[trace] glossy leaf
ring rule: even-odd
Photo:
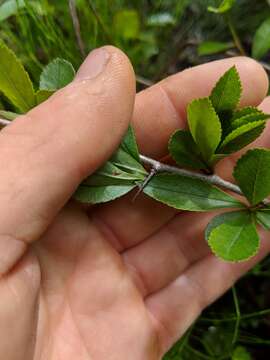
[[[217,152],[228,154],[235,152],[241,149],[247,145],[252,142],[258,137],[260,136],[265,127],[265,120],[256,121],[251,123],[246,124],[235,129],[227,135],[219,147]]]
[[[155,175],[149,183],[144,189],[144,193],[153,198],[161,202],[177,209],[193,211],[206,211],[223,208],[231,208],[240,207],[244,206],[236,199],[215,187],[200,180],[174,174],[163,173]]]
[[[234,47],[234,44],[230,42],[224,42],[208,41],[204,41],[206,42],[202,42],[198,47],[198,55],[201,56],[211,55],[224,52]]]
[[[208,7],[208,11],[219,14],[221,14],[229,11],[235,3],[237,1],[235,0],[223,0],[221,4],[217,7],[210,6]]]
[[[270,193],[270,150],[264,149],[251,149],[239,159],[234,169],[233,175],[241,189],[244,194],[252,205],[256,205],[266,198]]]
[[[0,69],[1,67],[0,76],[0,90],[7,98],[18,110],[22,112],[26,112],[35,106],[35,96],[33,86],[28,74],[24,68],[22,64],[17,58],[13,51],[12,51],[0,40]]]
[[[267,18],[259,27],[256,32],[253,40],[252,47],[252,56],[255,58],[259,59],[266,55],[267,53],[270,49],[270,18]]]
[[[75,75],[75,71],[71,63],[61,58],[57,58],[54,60],[45,67],[40,77],[40,90],[55,91],[62,88],[68,84],[73,80]]]
[[[225,73],[218,81],[211,94],[210,99],[217,113],[220,113],[229,111],[233,111],[239,103],[242,91],[241,81],[239,75],[235,66],[233,66],[227,71]]]
[[[208,235],[208,243],[215,255],[227,261],[234,261],[234,262],[246,260],[257,253],[259,245],[259,237],[251,215],[249,212],[242,211],[230,218],[223,219],[223,222],[216,226],[212,226],[212,229]]]
[[[220,141],[221,137],[221,125],[218,117],[208,97],[192,101],[188,106],[187,113],[188,122],[191,134],[198,148],[202,155],[203,159],[207,162],[211,157],[214,153]]]
[[[189,131],[182,130],[178,130],[170,137],[168,148],[171,155],[178,165],[183,167],[187,167],[195,169],[203,169],[208,166],[200,159],[201,155]]]

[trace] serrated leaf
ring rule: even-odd
[[[236,199],[215,187],[200,180],[174,174],[163,173],[155,175],[144,189],[144,193],[153,198],[165,204],[177,209],[193,211],[206,211],[223,208],[241,208],[243,205]]]
[[[256,212],[256,219],[258,223],[262,226],[263,226],[264,229],[269,230],[270,230],[270,208],[268,207],[261,209],[257,211]]]
[[[7,120],[13,120],[21,114],[19,114],[13,112],[2,110],[0,110],[0,117],[1,117]]]
[[[265,127],[265,121],[261,120],[250,123],[246,124],[237,128],[228,134],[223,141],[219,147],[218,150],[219,153],[229,154],[238,151],[255,140],[256,138],[260,136]]]
[[[254,149],[250,150],[239,159],[234,169],[233,175],[242,191],[252,205],[256,205],[266,198],[270,193],[270,150],[259,148],[261,149]]]
[[[208,11],[215,13],[220,14],[227,12],[231,9],[234,4],[236,0],[223,0],[221,4],[217,7],[210,6],[208,7]]]
[[[46,66],[41,74],[40,79],[40,90],[55,91],[62,88],[68,84],[73,80],[75,75],[75,71],[71,63],[61,58],[57,58],[51,62]]]
[[[143,181],[147,175],[147,172],[139,161],[139,158],[137,146],[133,131],[130,126],[119,148],[105,164],[93,174],[84,180],[73,196],[79,201],[92,204],[103,203],[124,195],[130,191]]]
[[[259,113],[254,113],[246,115],[242,117],[236,119],[232,121],[231,126],[230,124],[230,129],[233,130],[244,125],[249,123],[254,122],[261,120],[265,120],[269,119],[270,115],[269,114],[265,114],[261,112],[257,112]]]
[[[190,131],[195,142],[198,148],[202,155],[203,159],[207,162],[211,157],[214,153],[220,141],[221,137],[221,125],[218,117],[208,97],[196,100],[192,101],[188,106],[187,111],[187,115]]]
[[[244,107],[238,110],[234,111],[234,112],[231,119],[232,122],[237,119],[244,117],[244,116],[254,114],[254,115],[257,114],[264,113],[256,107],[248,106],[249,107]]]
[[[225,73],[218,81],[211,93],[210,99],[217,113],[232,111],[236,108],[240,100],[242,89],[241,83],[239,75],[235,66],[234,66],[225,72]]]
[[[201,155],[189,131],[181,130],[177,130],[171,137],[169,141],[168,148],[171,155],[178,165],[183,167],[187,167],[195,169],[203,169],[207,168],[207,164],[206,164],[200,159]]]
[[[244,212],[239,212],[229,219],[228,216],[221,224],[214,226],[208,235],[208,243],[212,250],[216,255],[224,260],[236,262],[246,260],[257,253],[259,245],[259,237],[255,226],[253,222],[251,214],[243,211]]]
[[[11,51],[1,40],[0,42],[0,90],[6,97],[18,110],[22,112],[26,112],[35,106],[35,96],[33,86],[28,74],[24,68],[22,64],[17,58],[13,51]]]
[[[42,90],[38,90],[36,93],[36,101],[37,105],[38,105],[43,102],[47,100],[54,92],[55,91]]]
[[[256,32],[252,43],[252,57],[259,59],[266,55],[270,48],[270,18],[267,18],[259,27]]]
[[[201,56],[211,55],[223,52],[234,47],[234,44],[230,42],[224,42],[208,41],[204,41],[206,42],[202,42],[198,47],[198,55]]]

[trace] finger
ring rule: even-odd
[[[172,76],[149,88],[138,94],[136,98],[133,122],[139,144],[140,150],[143,154],[159,158],[167,154],[167,146],[168,140],[172,132],[178,128],[184,128],[186,125],[186,108],[189,102],[195,98],[209,96],[214,85],[221,75],[229,68],[235,64],[239,73],[243,87],[243,94],[241,100],[241,106],[250,105],[258,105],[262,101],[266,94],[268,89],[268,77],[261,65],[252,59],[244,57],[236,57],[228,59],[221,60],[201,65],[191,68]]]
[[[57,93],[46,102],[31,111],[26,115],[19,118],[1,132],[0,139],[0,163],[5,165],[0,168],[0,216],[1,220],[0,231],[0,249],[1,259],[0,274],[7,270],[23,254],[26,244],[37,239],[46,228],[59,210],[67,201],[83,178],[93,171],[108,158],[119,143],[127,128],[133,109],[135,91],[133,70],[125,55],[120,51],[112,47],[105,47],[92,52],[80,69],[73,83]]]
[[[177,215],[160,230],[144,241],[124,252],[123,257],[137,286],[144,297],[148,296],[166,286],[188,268],[192,264],[211,252],[204,238],[204,230],[210,220],[214,214],[203,215],[186,212],[181,215]]]
[[[182,274],[172,283],[162,290],[146,299],[146,303],[148,308],[151,313],[160,336],[161,341],[163,345],[164,353],[181,336],[200,314],[203,309],[214,301],[233,285],[235,281],[264,257],[268,254],[270,250],[269,235],[264,232],[262,236],[262,245],[259,253],[247,262],[239,263],[231,263],[225,262],[217,258],[213,255],[209,255],[193,265]]]
[[[195,98],[209,95],[217,79],[232,65],[236,65],[241,77],[243,88],[242,105],[258,105],[263,99],[266,93],[268,85],[267,77],[261,65],[251,59],[243,57],[235,58],[217,61],[192,68],[170,77],[140,93],[136,97],[133,121],[141,152],[151,156],[160,157],[167,153],[167,146],[168,138],[174,130],[185,126],[185,110],[188,103]],[[165,224],[176,214],[175,210],[162,206],[153,200],[143,200],[145,196],[141,195],[140,201],[130,202],[132,197],[128,196],[98,210],[98,216],[102,221],[104,228],[110,231],[114,235],[111,239],[118,250],[122,251],[127,248],[134,246],[144,239],[160,229]]]

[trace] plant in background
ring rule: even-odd
[[[176,131],[171,137],[168,145],[169,153],[179,167],[166,164],[139,154],[133,130],[130,126],[120,146],[113,155],[100,169],[83,181],[74,194],[74,198],[82,202],[96,204],[114,200],[137,188],[146,195],[176,209],[190,211],[209,211],[219,209],[235,209],[214,217],[206,228],[205,237],[214,253],[225,260],[232,261],[246,260],[257,252],[259,245],[258,225],[270,230],[270,207],[266,199],[270,192],[270,150],[261,148],[248,150],[240,159],[234,168],[233,175],[238,185],[226,181],[214,174],[216,164],[227,156],[238,151],[255,140],[263,131],[269,115],[254,107],[238,108],[242,90],[240,79],[236,68],[232,67],[220,78],[209,97],[193,100],[188,106],[187,111],[188,129]],[[17,112],[1,111],[2,125],[6,125],[20,113],[24,113],[47,98],[55,91],[72,81],[75,73],[71,64],[62,59],[56,59],[43,70],[40,79],[40,88],[35,91],[28,75],[13,52],[1,42],[0,47],[0,89],[8,101],[13,105]],[[225,189],[238,194],[236,196],[226,193]],[[239,200],[240,194],[244,200]]]

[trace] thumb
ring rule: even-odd
[[[8,270],[23,253],[27,244],[37,239],[43,232],[83,179],[98,168],[111,154],[119,144],[127,128],[133,109],[135,94],[135,84],[133,70],[126,56],[119,50],[113,47],[105,47],[92,51],[79,70],[74,81],[69,85],[52,96],[49,100],[17,119],[0,133],[0,207],[0,274]]]

